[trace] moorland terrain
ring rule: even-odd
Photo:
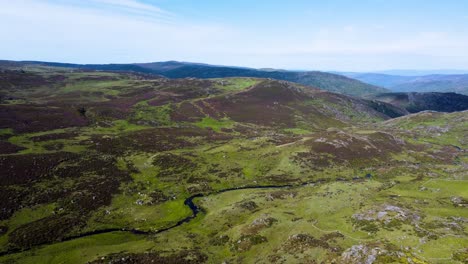
[[[28,65],[32,66],[63,67],[76,69],[80,69],[104,71],[128,71],[146,74],[160,75],[169,78],[197,78],[201,79],[212,78],[244,77],[261,78],[269,78],[294,82],[334,92],[355,96],[369,95],[379,93],[389,92],[389,90],[337,74],[317,71],[289,71],[277,69],[258,69],[241,67],[213,65],[198,63],[172,61],[147,63],[127,64],[77,64],[46,62],[30,61],[25,62],[5,61],[0,61],[0,64],[5,64],[16,67]]]
[[[0,263],[355,263],[465,263],[468,258],[468,110],[449,113],[426,111],[410,114],[406,108],[380,101],[353,97],[282,80],[251,77],[170,79],[147,72],[101,70],[32,63],[1,63],[0,72]]]

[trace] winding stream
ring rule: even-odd
[[[199,207],[194,203],[194,199],[218,194],[227,192],[251,189],[277,189],[298,187],[327,182],[331,182],[324,180],[316,180],[294,185],[295,184],[279,185],[249,186],[229,188],[220,190],[206,194],[201,193],[190,196],[184,200],[184,205],[188,206],[192,212],[192,215],[186,217],[180,220],[171,226],[155,231],[145,231],[134,229],[124,229],[116,228],[104,229],[87,232],[74,236],[67,237],[57,242],[43,243],[27,249],[12,249],[8,251],[0,252],[0,256],[8,255],[30,250],[36,247],[78,239],[95,235],[116,232],[129,232],[138,235],[153,235],[165,232],[175,228],[196,218],[199,213],[203,212],[203,208]],[[339,178],[334,181],[341,182],[362,180],[365,178],[355,178],[349,179]]]

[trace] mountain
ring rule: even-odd
[[[329,73],[316,71],[302,72],[268,69],[261,70],[249,68],[211,65],[198,63],[190,63],[173,61],[149,63],[129,64],[105,64],[87,65],[59,63],[41,62],[30,62],[15,62],[19,65],[37,65],[72,68],[111,71],[130,71],[149,74],[155,74],[164,76],[168,78],[211,78],[244,77],[267,78],[289,81],[311,86],[330,91],[355,96],[360,96],[387,92],[388,90],[343,76]],[[2,62],[6,64],[12,62]]]
[[[435,75],[451,75],[468,74],[468,70],[450,69],[427,70],[409,70],[398,69],[394,70],[389,70],[373,72],[376,73],[389,75],[406,76],[416,76]]]
[[[439,74],[435,75],[413,76],[407,76],[391,75],[376,73],[342,73],[345,75],[363,82],[387,88],[395,92],[453,92],[468,95],[468,74],[446,75]]]
[[[395,91],[405,91],[428,92],[454,92],[462,94],[468,95],[468,74],[461,75],[436,75],[422,76],[394,86],[391,89]]]
[[[344,75],[361,81],[367,83],[380,86],[383,87],[390,89],[393,87],[415,79],[415,77],[411,76],[405,76],[391,75],[376,73],[344,73]]]
[[[412,113],[429,110],[444,112],[452,112],[468,110],[468,96],[455,93],[435,93],[437,92],[419,93],[412,92],[410,93],[386,93],[373,96],[373,99],[388,103],[407,110]]]
[[[451,113],[425,112],[410,114],[405,109],[383,102],[334,93],[288,81],[248,77],[205,79],[190,78],[172,79],[150,73],[120,70],[95,70],[73,67],[10,63],[0,68],[0,263],[317,263],[428,263],[432,260],[461,264],[466,260],[467,177],[468,111]],[[172,72],[177,66],[166,64],[163,71]]]

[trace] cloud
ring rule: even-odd
[[[112,9],[123,12],[131,14],[144,16],[151,17],[155,17],[166,20],[172,19],[174,16],[174,14],[170,12],[153,5],[143,3],[138,1],[132,0],[87,0],[79,2],[84,3],[88,2],[102,8],[108,9]]]
[[[218,26],[180,22],[176,20],[170,23],[156,19],[150,19],[145,15],[140,15],[145,10],[167,13],[158,8],[134,1],[106,0],[93,0],[94,4],[105,5],[112,8],[103,8],[95,5],[75,3],[66,2],[21,0],[4,2],[0,1],[2,7],[0,11],[0,32],[3,41],[0,45],[0,57],[5,59],[66,61],[84,63],[129,62],[141,62],[157,60],[183,59],[187,60],[194,59],[201,60],[227,37],[230,33],[229,29]],[[121,5],[122,9],[114,9],[116,5]],[[132,9],[131,13],[122,11]]]
[[[157,6],[143,3],[135,0],[18,0],[16,1],[0,0],[2,7],[0,13],[4,13],[10,11],[10,13],[20,16],[24,13],[30,14],[32,11],[36,11],[36,15],[32,16],[32,18],[43,15],[60,16],[60,13],[50,13],[46,11],[52,12],[55,10],[65,10],[74,11],[75,14],[86,13],[93,13],[103,15],[120,15],[137,19],[155,20],[161,22],[167,22],[175,19],[175,15],[172,13]],[[39,13],[39,11],[45,12],[47,13]]]
[[[61,61],[66,62],[89,63],[145,62],[151,61],[178,60],[257,67],[265,67],[315,69],[348,69],[381,67],[385,68],[411,67],[419,65],[425,66],[440,63],[436,68],[447,67],[458,67],[466,65],[467,57],[468,36],[459,32],[428,30],[421,28],[402,29],[386,24],[376,25],[359,23],[316,27],[303,26],[268,29],[254,25],[250,27],[220,24],[209,21],[203,23],[193,21],[181,14],[175,14],[159,7],[134,0],[0,0],[0,34],[2,38],[0,45],[0,59]]]
[[[167,11],[164,11],[160,8],[153,5],[145,4],[137,1],[131,0],[90,0],[93,2],[109,5],[122,7],[130,9],[139,10],[149,11],[161,13],[165,12]]]

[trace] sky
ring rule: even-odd
[[[311,0],[94,0],[0,0],[0,59],[13,60],[33,60],[78,63],[126,63],[164,61],[172,60],[264,68],[340,71],[376,71],[392,69],[459,69],[468,70],[468,0],[331,0],[325,1]]]

